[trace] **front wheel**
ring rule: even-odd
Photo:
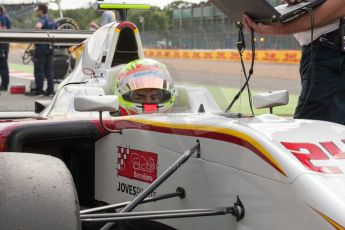
[[[0,229],[13,230],[23,229],[28,230],[46,229],[53,230],[74,230],[81,229],[78,200],[72,177],[63,162],[56,158],[44,155],[21,153],[0,153]]]

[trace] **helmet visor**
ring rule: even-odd
[[[149,88],[145,88],[143,89],[138,89],[123,95],[123,98],[127,101],[134,102],[132,103],[149,104],[156,104],[163,103],[171,99],[171,94],[169,91],[161,89]]]
[[[155,77],[142,77],[144,78],[139,78],[131,81],[128,83],[130,88],[134,91],[135,90],[147,88],[165,89],[165,86],[166,84],[164,79]]]

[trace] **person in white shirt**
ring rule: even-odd
[[[293,34],[302,47],[302,55],[300,69],[302,89],[296,109],[294,117],[298,119],[307,119],[322,120],[345,124],[345,52],[341,52],[341,39],[339,26],[342,18],[345,17],[345,0],[327,0],[323,4],[313,10],[314,25],[313,32],[313,38],[311,39],[312,26],[311,19],[311,15],[307,13],[287,23],[279,23],[267,25],[254,22],[248,15],[243,15],[242,22],[248,30],[252,29],[256,33],[278,35],[289,35]],[[283,0],[289,4],[295,4],[303,0]]]

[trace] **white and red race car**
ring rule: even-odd
[[[129,21],[109,24],[99,29],[84,43],[85,47],[81,58],[74,70],[60,85],[57,94],[49,105],[35,119],[21,120],[1,120],[0,126],[0,229],[206,229],[262,230],[289,229],[345,229],[345,127],[327,122],[282,118],[271,114],[243,117],[221,111],[208,91],[205,88],[177,85],[177,100],[170,114],[151,114],[117,117],[112,117],[108,112],[118,111],[117,98],[113,94],[116,73],[128,62],[144,56],[141,42],[137,27]],[[279,93],[273,97],[265,96],[258,99],[262,107],[271,107],[280,103],[278,99]]]

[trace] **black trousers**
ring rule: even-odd
[[[313,43],[313,47],[310,45],[302,47],[302,56],[300,68],[302,90],[300,95],[295,113],[295,118],[306,119],[320,120],[333,122],[341,124],[345,124],[345,53],[340,52],[337,46],[335,46],[327,42],[321,42],[318,40]],[[313,55],[313,64],[311,60],[311,55]]]
[[[8,49],[1,49],[0,47],[0,67],[1,83],[1,87],[7,89],[9,84],[9,75],[8,58]]]
[[[45,53],[35,53],[34,58],[34,74],[36,87],[36,91],[39,92],[43,92],[43,90],[44,76],[47,80],[47,88],[46,92],[49,93],[53,93],[54,91],[54,82],[52,69],[53,59],[53,52],[49,52]]]

